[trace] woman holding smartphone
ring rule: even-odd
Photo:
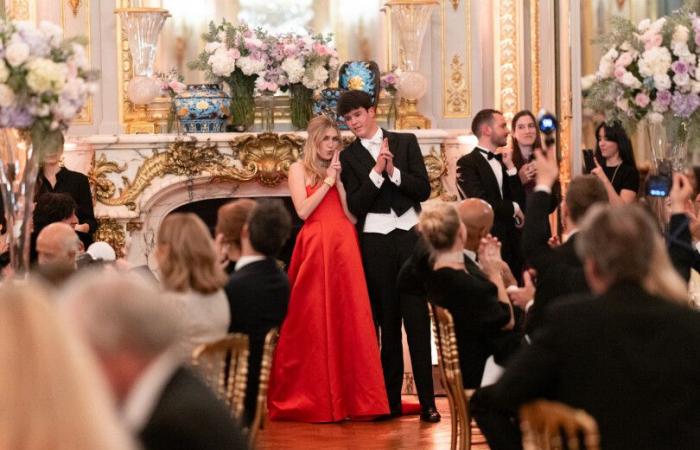
[[[624,129],[618,121],[610,125],[603,122],[596,130],[596,137],[597,141],[594,161],[595,167],[590,172],[599,178],[605,187],[611,204],[616,205],[631,203],[635,201],[639,187],[639,176],[631,143]]]

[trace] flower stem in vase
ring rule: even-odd
[[[253,125],[255,116],[254,92],[255,84],[255,76],[247,76],[238,70],[235,70],[227,82],[231,91],[231,104],[232,124],[236,131],[244,131],[248,129]]]
[[[297,129],[306,129],[309,121],[312,115],[313,91],[300,83],[295,83],[290,86],[290,113],[292,125]]]

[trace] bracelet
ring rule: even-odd
[[[323,182],[325,184],[329,186],[329,187],[333,187],[335,183],[335,179],[331,177],[326,177]]]

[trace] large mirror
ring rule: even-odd
[[[164,72],[174,68],[185,77],[185,83],[197,83],[205,81],[202,73],[187,69],[187,62],[195,59],[204,46],[200,37],[206,30],[210,21],[220,22],[224,18],[233,23],[245,22],[252,26],[260,26],[271,32],[281,32],[310,30],[316,33],[332,33],[341,61],[358,59],[379,61],[384,54],[382,43],[382,18],[380,9],[385,1],[381,0],[199,0],[192,1],[174,0],[162,0],[162,6],[170,11],[171,17],[163,28],[161,40],[170,44],[159,46],[159,54],[156,66],[159,71]]]

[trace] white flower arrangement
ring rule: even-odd
[[[605,113],[607,121],[620,121],[631,133],[639,121],[644,119],[653,124],[664,124],[670,134],[689,138],[693,147],[700,145],[700,68],[697,63],[700,50],[700,17],[689,9],[683,8],[666,17],[653,21],[647,19],[635,25],[625,19],[615,18],[613,26],[614,31],[600,40],[607,48],[596,73],[596,79],[585,93],[586,107]]]
[[[74,118],[80,111],[90,95],[96,92],[97,73],[88,69],[85,50],[79,38],[64,40],[61,28],[49,22],[41,22],[38,27],[26,22],[8,22],[0,21],[0,48],[4,48],[0,62],[0,127],[9,128],[29,129],[34,137],[43,133],[66,130]]]

